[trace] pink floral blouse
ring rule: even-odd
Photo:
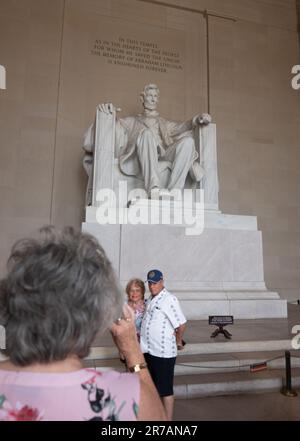
[[[36,421],[40,420],[51,421],[76,421],[80,420],[107,421],[116,421],[121,420],[125,421],[136,420],[139,405],[140,389],[139,379],[137,374],[109,371],[101,373],[93,369],[84,369],[68,373],[37,373],[0,370],[0,421]]]
[[[146,304],[144,300],[140,300],[140,301],[136,303],[132,302],[129,299],[128,304],[134,311],[135,315],[135,323],[138,339],[140,339],[140,336],[141,326],[145,310]]]

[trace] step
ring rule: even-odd
[[[177,359],[175,370],[175,375],[199,375],[204,374],[236,372],[242,371],[246,372],[250,370],[250,365],[267,362],[267,369],[285,369],[285,359],[283,351],[261,352],[248,353],[225,354],[199,355],[183,356]],[[110,359],[91,359],[85,361],[85,367],[93,367],[99,370],[115,370],[121,372],[125,372],[125,366],[117,357]],[[300,367],[300,358],[295,350],[291,352],[292,357],[291,362],[292,368]]]
[[[284,359],[268,363],[268,369],[264,371],[250,373],[249,364],[253,361],[260,362],[266,360],[261,358],[245,358],[242,362],[248,365],[247,367],[239,366],[228,371],[229,362],[233,365],[233,359],[228,359],[226,364],[225,360],[215,360],[215,364],[212,369],[208,369],[208,362],[200,361],[198,367],[195,361],[190,363],[197,366],[193,372],[181,371],[182,365],[176,365],[174,383],[174,394],[177,399],[188,399],[213,396],[238,394],[267,392],[274,391],[280,391],[285,382],[285,378]],[[101,366],[94,365],[90,362],[86,362],[86,366],[93,367],[100,371],[115,370],[121,372],[125,372],[125,366],[117,359],[111,360],[101,360]],[[294,389],[300,388],[300,358],[292,358],[292,385]],[[210,365],[214,364],[214,360],[209,360]],[[202,368],[199,374],[199,366],[203,367]]]
[[[251,365],[267,362],[267,369],[285,369],[285,355],[283,351],[271,352],[240,353],[232,354],[221,354],[218,359],[217,354],[214,355],[182,357],[178,359],[175,368],[175,375],[195,375],[219,373],[240,372],[240,371],[249,372]],[[295,351],[290,353],[292,357],[291,364],[292,368],[300,368],[300,358]]]
[[[296,307],[292,308],[289,307],[289,319],[266,319],[244,320],[234,320],[234,324],[226,327],[232,335],[231,340],[227,340],[223,335],[219,335],[215,338],[211,338],[212,333],[217,327],[208,324],[208,317],[204,320],[188,320],[184,338],[188,344],[203,343],[220,343],[226,345],[231,342],[287,340],[292,338],[291,330],[294,324],[300,324],[300,307]],[[94,338],[93,347],[101,347],[114,346],[112,338],[109,332],[105,332],[103,335],[99,334]]]
[[[253,373],[247,372],[242,372],[196,375],[176,376],[174,380],[174,394],[177,399],[188,399],[213,396],[253,393],[276,391],[280,391],[285,382],[285,371],[281,369]],[[292,385],[294,389],[300,388],[300,368],[292,369]]]
[[[231,354],[237,352],[284,351],[293,349],[291,339],[286,339],[282,340],[273,340],[251,341],[221,341],[223,342],[214,341],[207,343],[194,343],[186,344],[185,348],[182,351],[178,352],[178,358],[188,355],[207,354]],[[90,353],[86,359],[89,360],[95,360],[119,358],[118,350],[112,346],[98,346],[96,347],[92,347]]]

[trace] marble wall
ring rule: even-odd
[[[299,40],[300,38],[300,0],[296,0],[297,15],[298,17],[298,26]]]
[[[2,272],[11,246],[14,241],[42,225],[50,222],[52,202],[53,174],[55,159],[55,146],[60,55],[63,9],[62,0],[20,1],[0,0],[0,63],[6,67],[6,90],[0,90],[0,255]]]
[[[138,93],[145,82],[152,81],[159,83],[162,92],[161,113],[170,118],[181,119],[190,117],[196,112],[210,110],[218,127],[218,159],[220,186],[219,208],[225,213],[257,215],[263,239],[265,275],[267,286],[290,299],[300,298],[300,211],[299,186],[300,92],[290,88],[291,66],[300,63],[296,5],[294,0],[164,0],[164,6],[153,0],[0,0],[0,63],[7,68],[7,90],[0,91],[0,272],[4,270],[5,261],[13,241],[45,223],[80,225],[84,214],[85,175],[81,167],[81,141],[83,132],[93,119],[95,106],[101,101],[111,100],[121,107],[124,115],[139,111]],[[111,48],[121,38],[150,42],[166,49],[178,52],[182,69],[169,69],[169,73],[108,63],[108,58],[91,53],[97,40],[107,40]],[[208,10],[208,18],[201,14]]]

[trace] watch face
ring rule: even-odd
[[[131,367],[129,369],[130,372],[138,372],[142,369],[147,367],[148,366],[144,363],[140,364],[138,364]]]

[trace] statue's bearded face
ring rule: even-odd
[[[143,103],[145,109],[152,110],[156,110],[159,99],[159,93],[157,89],[149,89],[145,94],[144,96]]]

